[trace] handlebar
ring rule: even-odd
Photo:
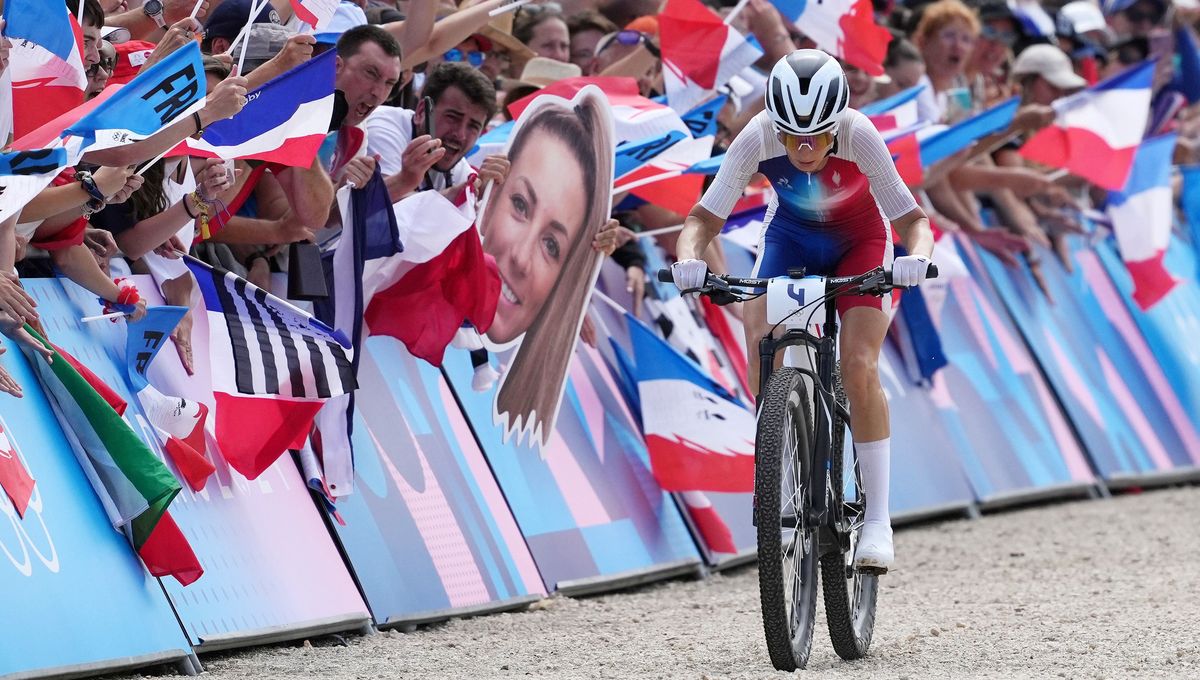
[[[718,304],[725,304],[757,297],[766,289],[771,279],[759,278],[746,278],[710,273],[699,293],[708,297]],[[837,297],[848,294],[860,294],[883,295],[896,288],[908,288],[904,286],[895,286],[892,282],[892,272],[881,267],[877,267],[860,275],[847,277],[827,277],[825,281],[829,297]],[[660,282],[674,283],[670,269],[658,269],[657,278]],[[928,263],[926,278],[937,278],[939,273],[938,268],[934,263]],[[753,289],[754,293],[737,289]]]

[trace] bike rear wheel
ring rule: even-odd
[[[760,594],[765,636],[770,657],[776,669],[789,671],[805,667],[810,654],[817,596],[818,544],[815,527],[808,526],[807,516],[811,501],[812,431],[807,390],[800,371],[783,367],[773,373],[766,389],[759,416],[756,447],[755,488],[755,518],[758,540]]]
[[[833,436],[830,454],[831,468],[830,508],[839,508],[839,533],[849,532],[848,551],[830,550],[821,559],[821,571],[825,609],[831,640],[837,655],[846,660],[861,659],[867,654],[873,635],[878,589],[878,577],[874,574],[860,572],[853,568],[853,555],[864,519],[865,498],[857,468],[857,456],[851,456],[852,465],[843,478],[845,421],[836,411],[833,420]],[[834,376],[835,399],[843,406],[847,403],[841,384],[839,371]],[[850,494],[846,494],[846,482],[851,483]]]

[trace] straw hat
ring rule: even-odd
[[[510,11],[497,17],[478,31],[479,34],[491,41],[492,45],[508,52],[512,62],[516,64],[523,63],[537,56],[535,52],[512,35],[514,14]]]
[[[525,86],[537,88],[542,88],[563,79],[582,76],[582,72],[578,65],[542,57],[534,57],[528,61],[523,70],[519,79],[508,81],[505,86],[512,87],[520,87]]]

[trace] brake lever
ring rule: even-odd
[[[729,290],[714,289],[705,294],[713,303],[719,306],[723,306],[733,303],[743,301],[739,297]]]

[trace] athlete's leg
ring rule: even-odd
[[[866,503],[864,528],[860,535],[855,557],[855,565],[884,568],[890,567],[894,559],[889,509],[890,463],[890,430],[888,405],[879,380],[878,359],[890,320],[887,314],[877,308],[857,306],[847,310],[842,319],[840,342],[843,385],[850,404],[851,426]]]
[[[751,392],[756,398],[759,393],[760,361],[758,350],[760,340],[766,333],[769,327],[766,322],[767,308],[765,295],[756,299],[743,303],[743,321],[746,344],[748,367],[748,381]]]

